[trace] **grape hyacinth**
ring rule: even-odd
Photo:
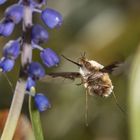
[[[37,44],[39,44],[43,42],[47,42],[48,41],[48,37],[49,37],[48,33],[43,26],[37,24],[33,26],[32,33],[32,41]]]
[[[7,0],[0,0],[0,5],[5,3]]]
[[[61,14],[57,11],[50,8],[40,9],[46,5],[46,0],[39,0],[41,1],[33,0],[19,0],[19,2],[14,4],[10,6],[5,10],[3,19],[0,22],[0,36],[7,37],[11,35],[16,27],[17,24],[22,24],[22,33],[19,33],[19,37],[15,39],[8,41],[3,48],[3,55],[0,61],[0,69],[2,73],[10,72],[14,67],[16,60],[21,56],[21,68],[19,74],[19,78],[17,82],[12,102],[7,121],[4,128],[2,135],[0,139],[2,140],[7,139],[12,139],[17,123],[21,110],[24,98],[25,93],[29,93],[30,98],[32,95],[34,100],[35,105],[39,112],[45,111],[50,107],[50,103],[47,97],[41,93],[36,93],[36,81],[45,76],[45,70],[43,66],[38,62],[32,62],[32,54],[34,49],[38,49],[40,52],[40,56],[43,63],[47,68],[54,67],[59,64],[60,60],[57,54],[50,48],[43,48],[39,45],[42,43],[46,43],[49,38],[49,34],[44,26],[37,23],[32,23],[33,13],[38,12],[44,24],[51,29],[53,29],[61,26],[63,21]],[[0,0],[0,5],[5,3],[7,0]]]
[[[4,21],[0,23],[0,35],[6,37],[7,37],[11,35],[13,31],[15,26],[14,22],[10,20],[11,21],[8,20],[4,20]]]
[[[62,24],[62,18],[61,14],[53,9],[49,8],[46,8],[46,9],[42,11],[41,16],[41,17],[43,21],[48,27],[52,29],[58,27],[60,27]]]
[[[8,58],[15,59],[19,56],[20,52],[20,44],[18,40],[12,40],[7,43],[6,44],[3,49],[3,56]]]
[[[14,66],[15,62],[14,60],[7,58],[3,57],[0,62],[0,68],[2,72],[8,72],[12,70]]]
[[[18,24],[21,20],[23,17],[23,5],[15,4],[11,6],[6,9],[5,14],[6,19],[10,19],[16,24]]]
[[[34,96],[35,102],[35,104],[39,111],[42,112],[51,107],[51,106],[47,97],[45,97],[42,93],[38,93]]]
[[[43,50],[40,54],[40,56],[43,62],[47,67],[51,67],[56,66],[58,65],[60,60],[56,53],[51,49],[49,48],[47,48]]]
[[[29,66],[28,71],[29,76],[33,78],[34,79],[38,79],[45,76],[45,72],[43,67],[42,67],[40,63],[36,62],[32,62]]]
[[[27,81],[26,88],[27,91],[31,91],[33,87],[34,89],[36,84],[35,80],[32,79],[34,78],[28,77]]]

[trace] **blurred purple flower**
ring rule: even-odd
[[[34,43],[38,44],[43,42],[47,42],[48,38],[48,33],[45,28],[40,25],[37,24],[33,26],[32,33],[32,39]]]
[[[12,70],[14,66],[15,62],[14,60],[6,58],[2,58],[0,61],[0,68],[1,68],[3,72],[8,72]]]
[[[5,14],[6,19],[10,19],[16,24],[20,22],[23,16],[23,5],[17,4],[13,4],[15,5],[12,5],[6,9]]]
[[[9,58],[16,59],[20,53],[20,46],[19,41],[15,40],[10,40],[12,41],[7,42],[3,49],[3,53],[4,57]]]
[[[33,62],[29,65],[28,72],[29,76],[30,76],[35,79],[38,79],[45,76],[45,71],[41,64],[37,62]]]
[[[51,49],[49,48],[47,48],[43,50],[40,54],[40,56],[43,62],[47,67],[51,67],[56,66],[58,65],[60,60],[56,53]]]
[[[52,106],[50,104],[48,98],[41,93],[38,93],[34,96],[35,104],[37,108],[40,112],[46,111],[46,110]]]
[[[52,29],[56,27],[60,27],[62,24],[63,19],[62,18],[61,14],[55,10],[54,10],[50,8],[46,8],[46,9],[42,11],[41,16],[41,17],[43,21],[48,27]]]

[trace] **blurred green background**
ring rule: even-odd
[[[88,120],[89,126],[85,127],[85,90],[82,85],[77,87],[76,85],[80,80],[72,81],[59,79],[43,82],[37,82],[37,92],[47,93],[45,95],[49,98],[52,105],[51,109],[41,114],[42,124],[45,137],[45,140],[131,140],[140,140],[140,100],[139,102],[140,95],[139,91],[140,77],[139,75],[140,71],[139,64],[140,60],[139,56],[140,28],[140,0],[47,0],[47,6],[56,9],[63,15],[64,19],[63,25],[60,29],[50,30],[46,27],[50,34],[50,38],[47,44],[42,45],[45,47],[50,47],[60,55],[62,54],[71,59],[77,61],[81,54],[85,52],[88,58],[95,60],[104,65],[107,65],[115,61],[123,61],[133,56],[133,64],[128,68],[119,76],[111,76],[114,87],[114,91],[120,106],[125,110],[126,114],[125,114],[118,108],[112,95],[108,98],[94,97],[89,97],[89,109]],[[4,109],[9,107],[12,99],[12,93],[7,81],[3,75],[0,76],[0,108]],[[78,71],[78,67],[65,60],[62,58],[58,68],[46,69],[47,73],[51,72],[66,71]],[[8,40],[16,38],[22,34],[20,25],[19,24],[10,38],[0,38],[1,46],[0,50]],[[15,86],[18,75],[20,60],[18,60],[14,69],[12,72],[8,73],[9,78]],[[2,19],[5,8],[12,3],[17,2],[13,0],[9,0],[6,4],[2,5],[0,9],[0,16]],[[23,112],[28,115],[28,101],[26,96],[24,105]],[[38,51],[35,49],[33,60],[41,62]],[[34,22],[43,24],[36,13],[35,15]]]

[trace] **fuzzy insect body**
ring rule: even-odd
[[[101,64],[96,61],[92,60],[88,60],[85,56],[83,56],[80,58],[78,63],[64,56],[63,56],[65,59],[71,62],[79,67],[79,72],[63,72],[51,73],[47,75],[42,79],[40,80],[46,82],[47,79],[61,77],[68,79],[74,80],[77,78],[81,78],[81,82],[80,85],[82,84],[85,88],[86,89],[85,108],[85,122],[87,127],[88,125],[88,95],[92,96],[96,95],[102,97],[107,97],[112,93],[115,100],[116,104],[123,113],[125,113],[125,112],[118,103],[115,95],[113,91],[113,85],[111,80],[109,76],[109,74],[113,74],[115,75],[120,73],[123,66],[122,63],[116,62],[106,66],[101,65]]]
[[[62,72],[52,73],[48,74],[45,78],[41,79],[41,81],[46,81],[48,79],[53,78],[62,77],[64,78],[73,80],[77,78],[81,78],[81,84],[79,85],[83,84],[85,88],[88,93],[88,95],[97,95],[103,97],[107,97],[111,94],[113,90],[113,86],[110,78],[109,75],[113,70],[113,69],[117,67],[116,63],[110,65],[106,67],[105,67],[99,63],[95,61],[91,60],[89,60],[85,57],[84,56],[80,58],[78,63],[73,61],[70,59],[63,56],[65,59],[73,63],[79,67],[79,72]]]
[[[101,71],[104,67],[104,66],[95,61],[91,60],[86,59],[88,58],[83,57],[81,59],[80,57],[79,64],[81,65],[80,67],[79,72],[81,75],[82,82],[84,85],[84,86],[87,90],[89,95],[98,95],[103,97],[107,97],[111,94],[113,90],[113,86],[110,78],[107,72],[103,72]]]

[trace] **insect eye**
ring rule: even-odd
[[[85,62],[85,66],[88,70],[89,69],[91,68],[91,64],[89,62]]]
[[[79,64],[81,64],[84,65],[82,64],[86,65],[87,60],[86,62],[85,57],[82,57],[78,59]]]

